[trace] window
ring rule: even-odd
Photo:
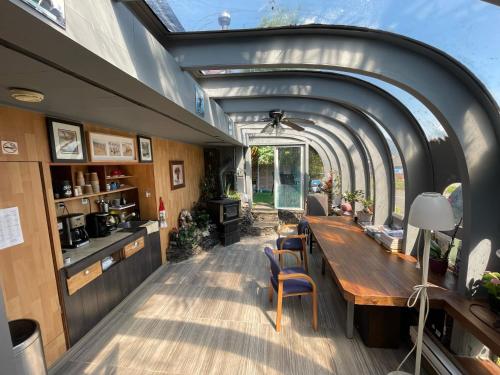
[[[462,226],[463,208],[462,184],[457,182],[458,183],[453,183],[448,186],[444,189],[443,194],[448,200],[452,206],[455,223],[456,224],[460,223],[460,227]]]

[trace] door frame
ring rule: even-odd
[[[274,208],[280,210],[278,209],[293,211],[304,211],[305,195],[306,168],[305,162],[305,158],[306,148],[304,144],[288,144],[286,145],[274,145],[274,150]],[[278,207],[278,196],[279,174],[279,164],[278,153],[280,148],[300,148],[300,184],[299,184],[301,188],[300,193],[300,207]]]

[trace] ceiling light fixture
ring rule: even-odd
[[[38,103],[43,101],[44,99],[44,95],[43,93],[32,90],[20,88],[9,88],[10,93],[11,97],[18,101],[32,103]]]

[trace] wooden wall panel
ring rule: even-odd
[[[153,145],[154,168],[157,202],[161,196],[165,204],[168,216],[167,218],[168,228],[162,229],[160,234],[162,250],[162,259],[165,260],[166,252],[165,252],[168,247],[168,233],[172,228],[177,227],[178,217],[182,209],[191,209],[194,203],[198,201],[200,195],[200,191],[199,187],[201,179],[204,175],[204,160],[202,147],[163,139],[153,138]],[[172,191],[170,185],[169,162],[172,160],[183,160],[185,169],[185,178],[186,186]]]
[[[18,142],[19,155],[5,155],[0,152],[0,161],[50,161],[50,155],[47,130],[46,128],[44,115],[36,112],[32,112],[11,107],[0,106],[0,140]]]
[[[39,163],[35,162],[3,162],[2,167],[2,177],[0,181],[0,208],[19,207],[24,243],[6,249],[0,250],[0,280],[6,304],[6,312],[9,320],[24,318],[33,318],[40,323],[44,346],[47,350],[46,358],[49,365],[67,349],[61,343],[61,337],[64,333],[53,261]]]

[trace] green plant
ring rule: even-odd
[[[482,282],[483,286],[487,289],[488,293],[496,298],[500,298],[500,273],[498,272],[490,272],[488,271],[483,274],[482,278]]]
[[[200,200],[202,201],[206,201],[214,198],[217,192],[216,191],[216,181],[214,176],[209,174],[202,178],[200,182]]]
[[[240,200],[241,198],[241,196],[239,192],[234,191],[230,189],[230,186],[228,186],[227,185],[225,194],[227,198],[236,200]]]
[[[353,204],[357,202],[359,202],[364,198],[364,194],[362,190],[355,190],[351,192],[350,191],[346,191],[342,196],[342,197],[345,201],[350,203]]]
[[[360,203],[362,204],[363,208],[363,212],[367,213],[368,214],[372,214],[373,210],[373,202],[372,200],[368,198],[369,199],[363,198],[365,199],[361,199]]]

